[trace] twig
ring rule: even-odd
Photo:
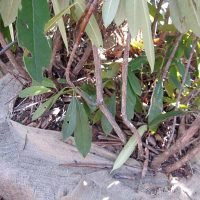
[[[74,84],[71,82],[70,77],[70,73],[71,67],[75,54],[76,51],[80,42],[82,36],[88,23],[90,18],[94,11],[97,5],[98,1],[99,0],[95,0],[90,4],[89,4],[90,6],[86,15],[85,16],[82,20],[81,24],[80,25],[80,29],[78,34],[74,45],[68,62],[65,73],[66,79],[69,85],[74,87]]]
[[[12,42],[7,45],[0,51],[0,55],[4,54],[8,49],[12,47],[12,44],[13,46],[16,42],[17,44],[17,41],[14,41]]]
[[[87,7],[86,10],[88,10],[88,11],[85,16],[82,20],[81,24],[80,25],[80,29],[74,45],[68,62],[67,65],[65,72],[66,80],[69,86],[73,88],[77,94],[78,93],[88,104],[96,106],[94,105],[96,105],[92,100],[88,99],[86,95],[85,95],[77,88],[75,86],[71,80],[70,79],[70,73],[71,67],[75,54],[76,51],[80,42],[82,36],[88,23],[90,18],[94,11],[97,5],[98,1],[99,0],[94,0],[93,2],[91,1],[89,2]],[[89,9],[88,7],[89,5]]]
[[[167,160],[168,158],[181,150],[185,147],[186,147],[188,143],[191,139],[196,133],[200,127],[200,115],[198,115],[194,122],[192,124],[190,128],[186,130],[184,134],[177,140],[175,144],[170,147],[170,148],[166,150],[161,154],[155,158],[152,162],[152,168],[155,170],[157,170],[163,162]]]
[[[197,44],[197,39],[196,39],[191,50],[187,65],[186,66],[184,77],[183,76],[182,82],[180,88],[180,92],[179,90],[178,96],[176,100],[176,104],[175,109],[176,110],[178,109],[180,105],[180,101],[182,93],[184,89],[184,85],[188,74],[189,68],[191,63],[195,48],[196,48]],[[173,122],[172,129],[171,137],[170,135],[169,141],[167,147],[168,148],[169,148],[173,139],[174,135],[175,129],[177,118],[175,115]]]
[[[187,153],[183,158],[175,163],[168,166],[163,170],[167,173],[170,173],[178,169],[184,165],[184,164],[190,160],[196,155],[200,152],[200,144],[197,145],[199,146],[197,146],[188,152]]]
[[[162,5],[164,1],[165,0],[160,0],[158,3],[157,10],[156,8],[156,13],[154,19],[154,20],[151,27],[152,31],[152,38],[156,37],[155,36],[157,25],[159,15]]]
[[[170,56],[164,68],[163,74],[162,76],[163,82],[165,80],[170,66],[177,50],[180,42],[183,36],[182,32],[177,39],[175,43],[173,51],[172,51]]]
[[[85,51],[81,59],[76,66],[73,71],[73,74],[77,76],[81,70],[84,66],[85,63],[90,55],[92,51],[92,46],[90,42],[89,43],[86,49],[85,50]]]
[[[92,168],[107,169],[112,169],[112,165],[106,164],[100,164],[86,163],[64,163],[66,164],[61,164],[58,166],[69,167],[83,167]]]
[[[62,47],[61,36],[59,31],[57,30],[54,36],[53,41],[53,48],[51,58],[50,65],[48,71],[49,76],[52,77],[52,68],[55,61],[56,54],[58,50]]]
[[[13,69],[8,69],[8,66],[3,62],[2,61],[0,58],[0,65],[1,71],[4,73],[2,74],[11,73],[11,70]]]
[[[120,140],[124,143],[126,142],[126,138],[124,134],[119,126],[116,122],[114,118],[106,106],[103,99],[103,89],[102,84],[101,71],[101,67],[100,58],[98,53],[98,49],[95,44],[91,47],[93,48],[93,52],[95,68],[96,86],[97,104],[102,113],[103,113],[110,123],[118,136],[119,136]]]
[[[126,109],[127,95],[127,81],[128,69],[129,48],[130,49],[131,36],[129,32],[127,36],[127,41],[124,53],[124,59],[122,69],[122,87],[121,104],[122,104],[121,107],[122,118],[124,123],[131,131],[136,137],[138,145],[139,153],[139,154],[142,159],[143,154],[142,143],[141,138],[137,130],[133,124],[128,120]]]
[[[32,80],[30,78],[30,77],[23,67],[18,64],[13,54],[10,49],[7,49],[7,51],[5,53],[8,58],[13,66],[17,71],[23,78],[24,79],[28,81]],[[0,42],[3,48],[6,48],[7,46],[6,42],[5,41],[2,33],[0,31]]]
[[[144,178],[146,174],[148,169],[149,157],[149,150],[146,146],[145,151],[145,159],[142,171],[142,178]]]

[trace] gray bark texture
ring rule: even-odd
[[[15,97],[17,96],[22,87],[11,75],[5,75],[0,81],[0,160],[0,195],[6,200],[113,200],[156,199],[187,199],[185,194],[185,198],[176,192],[171,193],[168,189],[169,185],[166,176],[158,173],[154,178],[151,173],[148,173],[144,180],[140,178],[142,169],[139,163],[131,158],[125,166],[111,174],[109,169],[101,169],[85,167],[69,167],[63,165],[67,163],[89,163],[98,165],[103,164],[111,167],[116,156],[112,153],[93,145],[91,151],[87,157],[83,158],[78,152],[75,147],[73,138],[70,138],[67,143],[63,143],[60,132],[39,129],[25,126],[10,120],[10,115]],[[119,178],[121,176],[134,178],[131,180]]]

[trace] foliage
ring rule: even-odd
[[[186,65],[189,58],[193,44],[197,36],[200,36],[200,0],[178,0],[166,1],[165,5],[159,11],[156,6],[145,0],[105,0],[97,12],[93,13],[86,27],[84,38],[88,37],[93,45],[95,45],[102,49],[106,46],[104,40],[106,36],[104,30],[112,29],[114,34],[115,30],[125,28],[124,24],[127,24],[132,37],[130,55],[128,66],[127,99],[126,109],[128,119],[132,121],[135,113],[142,113],[143,122],[147,124],[139,128],[138,131],[142,136],[147,129],[155,135],[161,123],[169,118],[176,116],[183,115],[195,108],[199,109],[199,97],[191,103],[184,103],[183,99],[191,92],[199,89],[200,83],[200,65],[199,52],[200,44],[198,43],[193,61],[194,69],[187,72]],[[49,1],[45,0],[18,0],[14,1],[6,0],[0,0],[0,29],[7,41],[11,40],[11,34],[9,34],[9,28],[16,23],[16,29],[19,46],[23,48],[23,56],[25,66],[32,79],[32,85],[21,92],[19,96],[25,98],[40,95],[44,96],[45,102],[41,103],[32,115],[32,120],[37,120],[46,112],[54,106],[58,99],[67,94],[71,100],[65,111],[64,121],[62,126],[63,140],[67,140],[70,136],[74,136],[76,145],[81,154],[85,157],[90,150],[92,139],[91,123],[96,124],[100,123],[103,131],[107,135],[112,134],[113,128],[107,119],[96,106],[87,104],[77,93],[77,88],[87,97],[94,102],[96,101],[96,92],[93,83],[85,82],[83,85],[77,84],[75,88],[67,86],[65,81],[61,83],[55,76],[54,81],[45,77],[44,73],[44,69],[49,67],[51,60],[52,50],[51,43],[58,26],[67,54],[70,52],[69,47],[70,41],[68,37],[68,30],[73,28],[76,36],[78,29],[73,27],[75,22],[78,26],[82,18],[87,5],[84,0],[53,0]],[[121,89],[121,81],[118,81],[121,73],[122,62],[117,56],[102,62],[102,77],[105,103],[114,118],[121,118],[118,109],[121,103]],[[114,164],[113,170],[121,167],[131,155],[135,148],[137,143],[134,135],[132,135]],[[182,32],[182,37],[180,41],[176,53],[171,57],[177,37]],[[169,60],[170,62],[166,77],[163,77],[163,72]],[[181,96],[181,103],[177,101],[177,96],[184,86]],[[155,30],[151,30],[155,21],[157,25]],[[152,31],[156,33],[156,38],[152,38]],[[89,76],[93,76],[93,70],[91,67]],[[170,9],[170,18],[166,15]],[[104,28],[100,22],[103,21]],[[177,109],[177,104],[180,104]]]

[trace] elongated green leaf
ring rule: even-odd
[[[21,4],[21,0],[0,0],[0,13],[2,17],[4,24],[5,27],[8,26],[15,21],[18,11],[19,8]]]
[[[121,167],[129,158],[135,149],[137,144],[137,140],[134,134],[133,136],[131,136],[129,140],[120,153],[114,163],[112,171],[113,171]],[[144,125],[138,128],[138,133],[139,131],[140,136],[144,136],[143,135],[147,129],[147,125]]]
[[[9,29],[9,27],[4,27],[4,24],[1,15],[0,17],[0,30],[4,37],[7,43],[10,43],[11,41],[11,35]]]
[[[127,87],[127,98],[126,111],[128,119],[131,120],[133,118],[134,114],[134,110],[136,103],[136,98],[134,92],[133,92],[130,84],[128,80]]]
[[[19,97],[23,98],[37,95],[47,93],[52,91],[48,88],[43,86],[32,86],[27,88],[26,88],[20,92]]]
[[[114,93],[112,96],[106,103],[109,110],[113,116],[114,118],[116,114],[116,97]],[[101,122],[102,128],[105,134],[109,134],[112,130],[113,129],[111,125],[105,116],[103,115],[101,119]]]
[[[169,82],[171,82],[173,84],[174,88],[180,89],[181,85],[181,84],[180,80],[178,76],[178,72],[175,65],[172,65],[169,71]]]
[[[102,10],[102,16],[104,24],[104,25],[106,28],[110,25],[114,18],[117,12],[120,1],[121,0],[104,0]]]
[[[185,7],[185,5],[183,1],[184,0],[178,0],[174,1],[169,1],[170,15],[171,18],[173,23],[176,27],[181,33],[185,33],[188,29],[185,16],[184,11],[181,7],[180,8],[181,4]]]
[[[40,83],[41,85],[49,88],[56,88],[56,85],[55,84],[51,79],[44,77],[43,81]]]
[[[172,20],[173,23],[180,32],[184,33],[186,32],[190,29],[198,36],[200,36],[200,4],[199,0],[178,0],[174,1],[171,1],[169,2],[170,12]],[[190,13],[189,15],[187,14]]]
[[[68,6],[65,8],[60,12],[48,21],[48,23],[46,23],[44,29],[44,33],[47,33],[50,29],[54,27],[61,18],[62,20],[62,17],[68,13],[69,13],[70,9],[78,3],[76,2],[74,3],[69,6]]]
[[[164,121],[170,117],[181,115],[183,115],[187,113],[188,112],[178,111],[172,111],[162,114],[160,114],[149,123],[149,128],[152,130],[156,129],[159,124]]]
[[[85,30],[88,36],[92,43],[96,45],[98,47],[103,46],[103,42],[101,33],[97,22],[94,16],[95,15],[92,15]],[[80,20],[79,19],[85,10],[86,8],[85,0],[76,0],[74,1],[78,4],[75,5],[75,9],[74,13],[76,17],[76,20]]]
[[[145,56],[140,56],[136,58],[129,62],[129,70],[133,71],[138,70],[140,70],[142,66],[143,65],[148,63],[147,57]]]
[[[55,14],[56,15],[60,13],[62,11],[63,7],[68,7],[69,5],[69,0],[62,1],[56,0],[52,0],[53,7]],[[68,44],[66,31],[64,22],[62,18],[59,20],[58,21],[58,25],[63,41],[67,50],[68,53]]]
[[[129,27],[130,32],[133,38],[135,38],[138,33],[139,30],[142,30],[144,43],[144,48],[152,71],[152,73],[154,69],[155,57],[154,46],[152,38],[151,27],[149,12],[146,0],[127,0],[126,3],[126,11],[127,19]]]
[[[73,97],[68,107],[64,121],[62,127],[63,140],[65,141],[66,140],[72,135],[75,129],[77,121],[76,118],[76,99]]]
[[[19,11],[17,22],[18,39],[20,46],[26,48],[30,53],[30,55],[24,56],[24,60],[27,70],[33,79],[39,82],[43,81],[43,68],[48,67],[51,57],[51,48],[47,40],[44,35],[43,31],[45,23],[49,20],[49,13],[48,4],[46,0],[22,0],[22,10]]]
[[[60,91],[55,95],[51,97],[45,102],[39,106],[35,112],[33,113],[32,118],[33,121],[37,119],[43,115],[46,111],[50,109],[62,94],[64,93],[64,89],[63,89]]]
[[[102,78],[105,79],[110,79],[116,77],[118,75],[120,68],[120,63],[114,62],[108,66],[104,66],[106,67],[102,70]]]
[[[114,20],[117,26],[119,26],[125,21],[126,17],[125,11],[126,7],[126,5],[124,1],[125,0],[120,0],[120,1],[117,12],[115,16]]]
[[[156,87],[155,85],[154,89],[151,99],[151,104],[149,110],[148,123],[150,124],[156,117],[162,113],[163,109],[163,86],[161,78],[156,84]]]
[[[83,104],[82,104],[78,101],[77,100],[76,109],[76,127],[74,133],[76,146],[79,151],[85,158],[88,153],[89,153],[91,146],[92,136],[91,129],[89,125],[88,117],[84,108]]]
[[[149,16],[149,12],[146,0],[136,0],[140,2],[140,6],[139,8],[137,17],[141,20],[141,27],[140,27],[143,33],[144,46],[145,52],[147,56],[151,69],[152,73],[154,69],[155,59],[155,57],[154,46],[152,38],[151,25]]]
[[[140,27],[140,23],[139,25],[141,19],[137,17],[138,13],[138,10],[137,12],[138,6],[138,1],[136,0],[127,0],[124,2],[126,6],[126,11],[125,9],[126,16],[128,23],[129,28],[132,38],[135,38],[137,35]]]
[[[128,70],[128,79],[131,86],[131,87],[136,94],[140,96],[142,92],[141,89],[141,87],[139,79],[135,76],[134,72],[133,72],[130,70]]]
[[[178,70],[181,75],[182,78],[182,80],[185,75],[185,70],[186,72],[185,67],[185,65],[180,61],[182,60],[177,60],[174,62]],[[190,73],[188,73],[186,77],[186,79],[185,83],[187,86],[191,86],[191,82],[190,78],[191,80]]]

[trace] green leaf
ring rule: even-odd
[[[200,36],[200,4],[199,0],[177,0],[175,1],[170,1],[169,4],[172,21],[176,27],[181,33],[185,33],[186,32],[190,29],[198,36]],[[189,15],[187,14],[190,13]]]
[[[129,62],[129,70],[133,71],[140,70],[142,66],[143,65],[148,63],[147,57],[145,56],[140,56],[136,58]]]
[[[169,81],[173,84],[175,88],[180,89],[181,85],[178,75],[178,72],[175,65],[172,65],[169,71]]]
[[[60,1],[58,0],[52,0],[53,7],[55,14],[56,15],[60,13],[62,11],[63,7],[68,7],[69,5],[69,0]],[[63,41],[67,50],[68,53],[68,43],[66,31],[64,22],[62,18],[60,19],[59,19],[57,23],[58,23],[58,25]]]
[[[85,30],[88,36],[92,43],[93,44],[94,44],[98,47],[99,47],[103,46],[103,42],[101,33],[97,22],[94,16],[95,15],[92,15],[87,25]],[[75,4],[75,10],[74,13],[76,17],[76,19],[74,20],[78,21],[82,15],[86,8],[85,1],[83,0],[74,0],[76,1],[74,2],[78,4]]]
[[[128,80],[127,87],[127,98],[126,111],[128,119],[131,120],[133,118],[134,114],[134,110],[136,103],[136,98],[134,92],[133,92],[130,84]]]
[[[53,106],[54,102],[54,96],[49,99],[44,103],[40,105],[34,113],[33,112],[32,119],[33,121],[39,118],[40,117],[48,110]]]
[[[141,89],[141,87],[139,79],[135,76],[134,72],[133,72],[130,70],[128,70],[128,79],[131,86],[131,87],[136,94],[140,96],[142,92]]]
[[[83,156],[83,157],[87,157],[86,156],[90,150],[91,146],[92,138],[92,134],[91,129],[89,125],[88,117],[84,108],[83,104],[82,104],[78,101],[77,100],[76,109],[76,127],[74,133],[75,141],[77,148],[79,151]]]
[[[148,2],[148,7],[150,15],[154,18],[157,12],[157,10],[156,6],[151,4]],[[158,21],[163,21],[163,17],[159,12],[158,16],[157,20],[158,18]]]
[[[116,77],[118,75],[120,68],[120,63],[116,63],[118,62],[114,63],[113,63],[108,66],[106,64],[105,67],[102,71],[102,79],[110,79]]]
[[[193,0],[187,1],[189,0],[184,0],[185,5],[184,10],[186,18],[186,22],[190,30],[191,29],[199,38],[200,36],[200,29],[199,31],[200,27],[200,1],[198,0]],[[182,4],[180,5],[183,5],[183,1]],[[190,15],[187,14],[190,13]]]
[[[171,18],[173,23],[176,27],[181,33],[185,33],[188,29],[186,21],[185,12],[184,14],[184,9],[181,8],[181,7],[186,5],[183,2],[183,0],[177,0],[175,1],[169,1],[170,15]]]
[[[47,93],[52,91],[48,88],[43,86],[32,86],[27,88],[26,88],[20,92],[19,97],[24,98],[37,95]]]
[[[120,153],[114,163],[112,171],[113,171],[121,167],[129,158],[135,149],[137,144],[137,140],[135,136],[136,135],[132,135]],[[138,132],[140,136],[144,136],[143,135],[147,129],[147,125],[144,125],[138,128]]]
[[[125,9],[126,9],[125,5],[126,5],[124,1],[122,0],[120,0],[120,1],[117,12],[115,16],[114,20],[117,26],[119,26],[124,22],[126,18]]]
[[[106,101],[107,106],[109,110],[113,116],[114,118],[116,114],[116,97],[114,93],[111,98],[110,96],[110,100],[109,98],[108,101]],[[103,115],[101,119],[101,122],[102,128],[105,134],[107,134],[111,133],[112,129],[113,129],[107,118]]]
[[[15,21],[18,11],[19,8],[21,4],[21,0],[0,0],[0,13],[4,23],[5,28],[7,26],[8,26]]]
[[[55,83],[50,79],[45,77],[44,78],[40,84],[41,85],[42,85],[49,88],[56,88],[56,87]]]
[[[0,28],[1,32],[3,35],[7,43],[10,43],[11,41],[11,35],[9,29],[9,27],[4,27],[4,24],[2,19],[0,15]]]
[[[126,7],[125,11],[129,29],[133,39],[134,38],[137,36],[138,32],[138,31],[140,27],[139,22],[140,24],[140,19],[137,17],[138,13],[137,11],[138,7],[138,1],[136,0],[127,0],[124,2]]]
[[[140,27],[143,33],[144,46],[145,52],[147,56],[151,68],[151,72],[155,71],[154,70],[155,58],[154,46],[152,38],[151,25],[149,16],[149,12],[146,0],[136,0],[140,2],[140,8],[138,7],[139,10],[138,11],[137,19],[141,19],[139,20],[141,23],[141,27]]]
[[[187,114],[185,113],[187,112],[179,111],[172,111],[162,114],[160,114],[149,123],[149,125],[148,125],[151,130],[155,130],[158,126],[160,123],[164,121],[170,117],[181,115]]]
[[[62,127],[63,140],[66,141],[73,133],[75,129],[77,121],[76,118],[76,101],[75,97],[73,97],[68,107],[64,121]]]
[[[182,80],[185,75],[185,70],[186,72],[185,67],[185,65],[180,61],[182,60],[177,60],[174,62],[178,70],[181,75],[182,78]],[[186,79],[185,83],[187,86],[191,86],[191,82],[190,78],[191,80],[190,73],[188,73],[186,77]]]
[[[43,68],[48,67],[51,57],[51,48],[43,32],[44,27],[45,23],[49,20],[49,13],[48,4],[46,0],[22,0],[22,10],[20,10],[18,14],[17,25],[18,39],[20,46],[26,48],[30,53],[30,55],[24,56],[24,60],[27,70],[33,79],[39,82],[43,81]]]
[[[63,18],[62,17],[68,13],[69,13],[70,9],[78,3],[76,2],[74,3],[69,6],[68,6],[65,8],[60,12],[52,18],[45,24],[44,31],[45,34],[52,28],[56,25],[59,20]]]
[[[33,113],[32,118],[33,121],[39,118],[40,117],[48,110],[53,106],[59,97],[63,94],[65,89],[63,89],[60,91],[55,95],[51,97],[45,102],[39,106],[35,112]]]
[[[155,88],[154,86],[154,90],[151,98],[151,102],[149,110],[148,123],[149,124],[159,115],[162,113],[163,109],[163,86],[162,81],[160,78],[157,82]]]
[[[152,38],[151,27],[149,12],[146,0],[127,0],[126,3],[126,9],[127,19],[129,27],[130,32],[133,38],[135,38],[136,37],[139,30],[141,29],[143,34],[144,46],[145,51],[151,68],[152,73],[154,69],[155,57],[154,46]]]
[[[102,16],[104,24],[104,25],[106,28],[110,25],[114,18],[117,12],[120,1],[121,0],[104,0],[103,3],[102,12]]]

